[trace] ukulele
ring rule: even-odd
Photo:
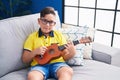
[[[65,45],[58,46],[58,44],[56,43],[52,43],[54,44],[50,44],[52,45],[47,47],[48,48],[45,53],[45,54],[41,56],[39,55],[35,56],[35,58],[34,59],[39,63],[37,64],[43,65],[48,63],[52,60],[60,57],[62,52],[62,50],[66,49],[65,48]],[[74,46],[75,45],[80,44],[84,44],[92,42],[91,38],[89,37],[84,37],[79,40],[73,41]]]

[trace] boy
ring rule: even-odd
[[[70,58],[74,56],[75,52],[75,48],[72,42],[66,42],[66,41],[62,34],[58,31],[52,29],[55,27],[56,21],[56,16],[54,8],[50,7],[47,7],[41,11],[40,14],[40,18],[38,18],[38,23],[40,26],[39,30],[36,32],[34,32],[29,36],[24,45],[24,49],[22,57],[23,62],[26,63],[31,63],[31,67],[29,72],[28,75],[28,80],[46,80],[50,77],[51,77],[58,80],[72,80],[73,71],[71,67],[68,66],[65,62],[65,61],[70,59]],[[38,64],[38,63],[35,59],[34,60],[35,56],[39,55],[43,56],[47,49],[47,46],[49,46],[53,43],[58,43],[58,45],[62,45],[66,44],[65,47],[65,49],[61,52],[63,52],[61,57],[55,59],[50,61],[48,64],[42,65]]]

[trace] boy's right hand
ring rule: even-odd
[[[42,47],[36,48],[33,53],[35,55],[44,55],[45,51],[46,53],[47,47],[43,46]]]

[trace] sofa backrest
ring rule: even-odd
[[[23,64],[21,58],[22,53],[23,49],[24,42],[30,33],[39,29],[39,26],[37,20],[40,14],[38,13],[36,14],[28,15],[19,17],[15,17],[2,20],[0,20],[0,77],[5,75],[6,74],[10,72],[24,68],[28,66],[28,65]],[[57,28],[60,28],[61,24],[60,26],[60,20],[57,12],[56,10],[57,18]]]

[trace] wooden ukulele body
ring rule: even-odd
[[[39,56],[39,55],[35,57],[35,60],[39,63],[37,64],[43,65],[50,62],[52,59],[58,58],[62,55],[60,54],[63,52],[58,49],[58,45],[56,43],[52,44],[52,45],[47,47],[48,49],[43,56]]]

